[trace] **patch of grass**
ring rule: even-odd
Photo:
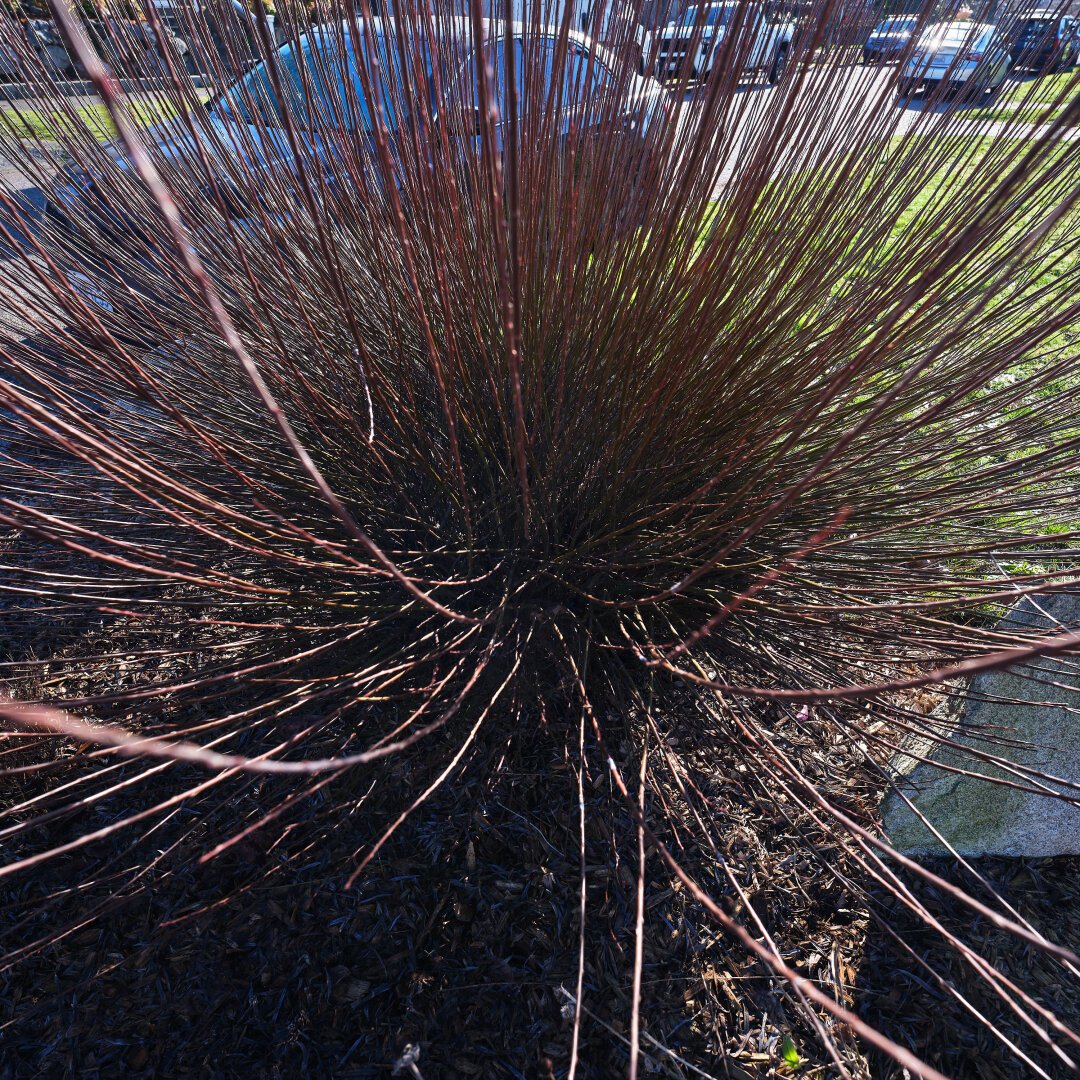
[[[107,142],[118,134],[104,103],[75,105],[69,113],[52,110],[18,107],[6,107],[0,114],[0,122],[21,137],[55,141],[63,133],[83,126],[100,142]],[[153,98],[129,102],[130,112],[140,127],[149,127],[179,114],[180,103],[170,98]],[[207,95],[200,95],[204,101]]]
[[[1057,119],[1063,110],[1050,108],[1040,105],[1016,108],[997,106],[989,106],[972,110],[970,114],[972,118],[998,123],[1020,123],[1038,125],[1050,123]]]
[[[991,104],[965,111],[967,117],[994,122],[1010,122],[1036,124],[1050,123],[1057,119],[1071,101],[1076,84],[1076,76],[1069,71],[1012,83]]]
[[[906,193],[887,236],[832,283],[832,312],[818,311],[813,317],[843,319],[853,298],[880,274],[918,234],[926,244],[955,227],[956,206],[964,207],[964,192],[995,168],[993,159],[1017,144],[1001,138],[975,137],[958,139]],[[1055,379],[1038,382],[1038,372],[1074,353],[1080,343],[1080,323],[1063,327],[991,382],[970,392],[973,407],[986,395],[1005,393],[1012,384],[1021,384],[1015,399],[1002,407],[1002,416],[1018,424],[1053,401],[1077,396],[1080,386],[1072,369]],[[1033,301],[1062,275],[1071,273],[1080,255],[1074,241],[1080,226],[1080,212],[1072,211],[1040,238],[1026,270],[996,283],[987,310],[1007,304],[1022,318],[1029,298]],[[1066,562],[1041,556],[1033,558],[1019,548],[1013,558],[1004,558],[999,566],[981,559],[959,560],[952,567],[957,580],[979,581],[1005,574],[1059,581]],[[1067,523],[1053,520],[1053,515],[1033,515],[1021,522],[1005,516],[979,523],[979,527],[1006,535],[1023,528],[1035,534],[1080,528],[1080,514]],[[794,186],[802,190],[801,199],[809,198],[828,184],[835,164],[776,179],[762,199],[780,199]],[[1038,211],[1030,210],[1015,217],[994,243],[1006,254],[1029,241],[1042,219]],[[966,452],[952,463],[958,475],[1036,453],[1043,447],[1034,445],[1016,447],[1001,458],[988,459]],[[880,149],[885,171],[905,162],[915,139],[932,138],[924,135],[896,136]],[[1002,614],[999,605],[989,605],[957,614],[956,620],[994,626]],[[1057,485],[1045,485],[1042,498],[1051,506],[1066,495]],[[1048,154],[1042,165],[1049,171],[1067,147]],[[701,238],[721,219],[719,203]],[[1070,433],[1080,437],[1079,418]]]
[[[1039,102],[1050,103],[1065,95],[1076,79],[1076,75],[1070,71],[1013,82],[1002,100],[1020,100],[1033,103]]]

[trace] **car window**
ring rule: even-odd
[[[402,58],[386,36],[371,34],[371,41],[361,32],[359,43],[360,58],[367,60],[362,71],[357,59],[354,40],[350,34],[345,40],[345,56],[341,56],[342,42],[329,32],[324,32],[313,39],[314,49],[305,53],[305,62],[317,68],[313,72],[318,89],[317,109],[322,110],[331,126],[367,132],[372,130],[380,111],[383,123],[392,130],[399,126],[396,110],[402,99],[401,88],[411,84],[402,71]],[[378,109],[373,108],[369,92],[365,92],[365,81],[370,91],[378,95]],[[370,48],[375,49],[374,56],[369,55]]]
[[[736,8],[734,4],[714,4],[707,7],[693,6],[688,8],[683,20],[683,26],[727,26],[733,18]]]
[[[281,127],[283,123],[283,105],[301,126],[308,126],[308,116],[301,87],[299,72],[293,46],[287,45],[276,54],[278,74],[284,93],[285,102],[279,101],[270,67],[264,60],[222,94],[216,108],[223,114],[247,124],[259,123],[268,127]]]
[[[286,44],[276,55],[283,100],[279,100],[271,70],[266,61],[260,63],[223,94],[215,109],[248,124],[259,122],[268,127],[283,127],[283,107],[300,128],[322,127],[315,122],[321,117],[325,125],[350,130],[371,131],[374,125],[374,113],[357,62],[351,35],[342,40],[326,31],[303,37],[300,45],[299,60],[295,46]],[[391,130],[397,126],[394,86],[404,86],[399,56],[382,35],[372,35],[379,62],[379,83],[375,89],[379,94],[383,121]],[[362,55],[367,56],[368,42],[361,37]],[[374,73],[369,63],[366,70],[370,81]]]
[[[544,108],[553,92],[557,106],[566,108],[580,102],[611,83],[612,76],[606,64],[594,52],[578,42],[570,41],[566,46],[566,56],[561,84],[553,88],[553,73],[558,44],[555,38],[541,38],[530,41],[527,53],[520,38],[514,41],[514,79],[519,115],[535,108]],[[509,111],[507,68],[505,61],[505,41],[501,39],[485,44],[485,56],[492,72],[491,93],[500,118],[505,117]],[[461,89],[462,104],[469,107],[480,105],[480,98],[475,53],[462,66],[458,82]],[[529,78],[525,78],[527,59],[530,66]]]
[[[491,71],[489,90],[500,119],[506,116],[509,110],[507,77],[508,71],[505,52],[506,41],[501,39],[485,42],[483,53],[484,61]],[[460,99],[459,104],[466,108],[480,108],[482,104],[476,54],[472,53],[462,65],[456,89],[452,90]],[[524,108],[526,82],[525,77],[525,58],[521,39],[514,39],[514,76],[515,92],[519,111]],[[544,80],[545,89],[550,79],[550,74]],[[541,57],[547,50],[541,49]]]
[[[955,46],[976,40],[973,36],[974,28],[972,24],[963,24],[959,26],[951,25],[932,27],[925,33],[924,40],[939,45]]]
[[[494,50],[494,73],[496,97],[500,115],[506,115],[510,109],[507,94],[509,86],[507,57],[505,40],[498,40]],[[514,38],[513,45],[514,89],[519,111],[523,108],[527,81],[525,77],[525,58],[522,40]]]
[[[571,43],[568,49],[563,81],[563,103],[568,104],[574,102],[588,95],[591,91],[601,88],[607,80],[609,74],[596,57],[580,44]]]

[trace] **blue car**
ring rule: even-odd
[[[505,36],[502,22],[482,22],[483,39],[477,46],[469,19],[440,19],[438,67],[422,41],[416,56],[402,58],[388,20],[372,19],[354,43],[350,26],[319,26],[277,51],[277,73],[264,60],[219,93],[191,123],[176,117],[148,129],[142,138],[179,171],[202,156],[208,164],[195,179],[210,200],[225,204],[231,218],[245,218],[251,172],[265,172],[269,182],[300,173],[284,119],[286,111],[298,136],[299,157],[317,161],[324,181],[332,186],[344,158],[375,160],[375,116],[379,114],[392,139],[399,131],[423,118],[419,94],[427,96],[427,121],[437,125],[440,99],[444,109],[466,109],[466,121],[454,123],[453,131],[469,131],[466,141],[480,140],[479,102],[476,84],[476,47],[482,48],[494,74],[493,96],[500,117],[507,114]],[[558,47],[558,28],[528,28],[512,23],[520,113],[553,102],[560,113],[552,129],[560,138],[599,122],[616,127],[622,135],[648,142],[656,138],[672,117],[667,93],[656,80],[638,73],[580,32],[570,30],[561,88],[551,85],[552,60]],[[48,194],[50,216],[61,221],[97,215],[96,227],[110,231],[138,231],[138,225],[97,190],[107,182],[79,167],[68,167]],[[521,84],[526,47],[535,71],[537,58],[548,79],[525,100]],[[378,51],[380,85],[372,85],[370,64],[357,64],[358,43],[362,58],[373,45]],[[130,169],[119,143],[106,148],[118,170]],[[600,107],[583,110],[583,102],[602,100],[606,90],[614,96]],[[495,146],[502,148],[503,123],[495,124]]]
[[[863,63],[897,60],[909,43],[918,26],[917,17],[908,15],[900,15],[886,19],[876,26],[869,36],[863,48]]]

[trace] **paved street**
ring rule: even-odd
[[[793,75],[800,80],[798,94],[813,97],[815,104],[799,144],[778,149],[773,171],[777,175],[822,165],[831,157],[877,137],[883,141],[902,135],[934,133],[948,120],[952,131],[990,138],[1007,132],[1019,136],[1034,134],[1036,127],[981,119],[975,111],[988,103],[984,100],[960,105],[952,117],[948,103],[928,105],[922,97],[901,100],[896,93],[896,67],[851,65],[838,78],[836,72],[813,67]],[[757,81],[741,86],[729,113],[734,131],[725,134],[729,145],[716,189],[719,195],[749,156],[768,136],[762,129],[762,118],[778,104],[776,98],[789,90]],[[1010,79],[994,102],[1016,85],[1016,80]],[[1080,135],[1080,129],[1075,129],[1066,136],[1071,141]],[[963,123],[964,113],[973,113],[971,121]],[[692,106],[693,90],[686,103]],[[1029,85],[1031,76],[1022,80]]]

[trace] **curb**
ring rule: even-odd
[[[41,89],[34,84],[26,83],[0,83],[0,102],[11,102],[39,98]],[[57,88],[65,97],[92,96],[97,94],[93,84],[87,80],[56,81],[50,89],[53,93]],[[157,79],[120,79],[120,84],[125,93],[136,91],[151,91],[164,88]],[[213,88],[213,82],[208,76],[189,76],[192,85],[198,89]]]

